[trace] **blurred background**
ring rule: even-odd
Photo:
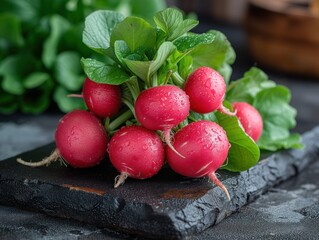
[[[258,66],[276,80],[283,83],[294,90],[304,86],[311,92],[319,77],[319,19],[318,0],[171,0],[22,0],[1,0],[0,7],[0,120],[17,113],[36,115],[53,111],[66,112],[76,108],[84,108],[82,99],[66,97],[71,93],[80,93],[82,84],[85,78],[80,61],[81,57],[101,58],[82,43],[82,34],[85,16],[98,9],[109,9],[119,11],[125,15],[133,15],[142,17],[152,21],[151,17],[156,12],[167,7],[175,6],[183,10],[186,14],[199,19],[201,24],[193,31],[203,32],[213,29],[223,31],[235,50],[237,55],[233,68],[232,80],[236,80],[253,65]],[[290,86],[292,79],[297,79],[294,84]],[[293,104],[298,105],[297,99]]]

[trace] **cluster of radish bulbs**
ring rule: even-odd
[[[59,122],[55,133],[56,149],[51,155],[39,162],[28,162],[18,159],[20,163],[30,166],[42,166],[58,159],[62,159],[71,166],[77,168],[83,168],[95,166],[108,156],[111,163],[120,173],[115,180],[114,187],[121,186],[127,177],[138,179],[147,179],[158,173],[166,161],[169,166],[177,173],[187,177],[196,178],[207,176],[226,193],[229,200],[230,198],[227,188],[218,180],[215,173],[224,163],[227,157],[230,146],[226,133],[223,128],[214,122],[206,120],[200,120],[192,122],[181,128],[175,134],[173,129],[188,117],[190,110],[202,114],[217,111],[228,115],[237,116],[245,132],[256,142],[260,136],[263,128],[262,118],[256,109],[247,103],[241,102],[234,103],[232,112],[222,104],[225,97],[226,85],[222,76],[212,68],[206,67],[200,67],[190,74],[185,83],[183,88],[173,85],[164,85],[152,87],[143,90],[137,98],[131,113],[136,120],[136,124],[124,124],[111,134],[105,129],[104,121],[118,113],[122,107],[121,86],[97,83],[87,78],[83,86],[82,96],[89,110],[75,110],[66,114]]]

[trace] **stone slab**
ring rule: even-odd
[[[222,220],[256,198],[275,185],[299,173],[311,162],[319,159],[319,126],[303,135],[304,149],[298,150],[291,150],[277,153],[263,159],[259,164],[247,171],[240,173],[219,172],[221,179],[227,187],[232,199],[228,202],[225,194],[206,179],[191,179],[182,177],[174,173],[168,168],[164,168],[158,175],[151,179],[141,181],[128,179],[124,185],[117,189],[112,188],[114,178],[117,174],[107,161],[95,168],[83,170],[70,168],[61,166],[57,163],[48,167],[34,168],[25,167],[16,163],[15,157],[0,162],[0,204],[17,207],[64,218],[71,218],[100,227],[106,227],[119,232],[154,238],[179,239],[199,233]],[[19,157],[36,161],[49,154],[54,148],[53,143],[19,155]]]

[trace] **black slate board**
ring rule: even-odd
[[[141,181],[132,179],[128,179],[124,185],[117,189],[112,188],[113,182],[117,173],[109,164],[107,160],[97,167],[89,169],[74,169],[62,166],[58,163],[51,164],[49,167],[31,168],[18,164],[15,157],[0,162],[0,204],[14,206],[55,216],[75,219],[102,227],[106,227],[122,232],[153,238],[178,239],[199,233],[220,221],[246,204],[252,201],[273,186],[297,174],[302,170],[312,161],[319,159],[319,126],[311,131],[303,135],[304,149],[284,151],[265,158],[257,165],[247,171],[239,173],[219,172],[220,178],[229,190],[232,200],[228,201],[223,191],[204,178],[198,179],[191,179],[182,177],[174,173],[168,168],[163,168],[160,173],[151,179]],[[54,145],[50,144],[35,150],[21,154],[20,158],[37,161],[46,156],[54,149]]]

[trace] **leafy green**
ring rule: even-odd
[[[154,15],[158,11],[164,9],[166,2],[162,0],[148,0],[147,4],[142,0],[127,0],[123,1],[105,0],[95,0],[91,1],[83,0],[1,0],[0,9],[0,66],[1,70],[0,75],[0,113],[10,114],[15,111],[20,111],[28,113],[39,113],[52,104],[57,104],[62,111],[73,109],[72,104],[76,107],[79,99],[66,99],[66,104],[70,107],[61,107],[62,100],[53,97],[54,93],[57,88],[70,93],[80,93],[85,75],[80,62],[80,56],[92,58],[112,66],[117,59],[113,47],[110,49],[110,34],[114,27],[126,17],[132,15],[142,17]],[[107,9],[100,12],[92,13],[98,9]],[[154,43],[152,54],[156,52]],[[48,86],[48,81],[52,82],[52,87]]]
[[[168,8],[155,14],[154,19],[154,20],[156,24],[165,34],[168,41],[172,41],[186,33],[192,29],[197,25],[198,25],[198,21],[193,19],[183,19],[183,14],[179,11],[175,9],[171,8]]]
[[[53,15],[52,17],[51,15],[49,22],[51,30],[50,33],[49,37],[45,40],[43,48],[42,58],[44,65],[48,68],[52,67],[56,58],[58,50],[58,46],[60,39],[65,32],[70,28],[70,24],[66,19],[59,15]]]
[[[231,83],[228,87],[226,99],[229,101],[234,102],[243,101],[251,104],[258,110],[262,117],[264,126],[262,134],[257,143],[261,150],[276,151],[280,149],[297,148],[301,147],[300,138],[299,134],[291,134],[289,130],[293,128],[296,124],[295,118],[296,116],[296,110],[291,106],[289,104],[291,97],[289,89],[283,86],[279,86],[274,82],[268,79],[268,76],[261,70],[255,67],[253,67],[243,75],[244,77]]]
[[[81,61],[83,65],[84,70],[87,76],[94,81],[101,83],[105,83],[110,84],[119,85],[129,80],[129,75],[116,65],[108,65],[102,62],[90,58],[86,59],[82,58]]]
[[[16,45],[19,46],[23,44],[23,38],[21,32],[21,24],[19,20],[15,15],[9,13],[5,13],[0,15],[0,38],[2,38],[6,39],[11,43]]]
[[[259,92],[254,100],[253,105],[260,113],[262,117],[264,126],[262,134],[258,142],[258,146],[263,150],[275,151],[279,149],[297,148],[301,147],[300,139],[299,135],[295,134],[290,135],[289,129],[295,127],[296,123],[295,119],[296,115],[296,110],[292,107],[289,104],[291,96],[289,91],[286,87],[280,86],[276,86],[274,87],[265,89]]]
[[[56,59],[55,69],[55,73],[56,79],[60,85],[64,87],[70,91],[77,91],[77,90],[82,88],[82,85],[84,81],[85,77],[82,71],[82,68],[80,60],[81,58],[79,54],[75,52],[68,52],[66,51],[59,54]]]
[[[223,114],[219,112],[216,112],[217,122],[223,127],[226,132],[229,141],[232,147],[230,147],[226,164],[221,168],[235,172],[244,171],[255,165],[259,160],[260,156],[260,152],[259,148],[255,142],[247,135],[241,126],[236,116],[230,116]],[[226,103],[228,108],[230,107],[229,103]]]
[[[149,23],[142,19],[137,17],[128,17],[116,25],[112,31],[110,42],[111,46],[113,46],[115,41],[121,40],[125,41],[132,53],[137,50],[142,51],[139,49],[145,49],[145,51],[154,47],[156,42],[156,31]]]
[[[102,54],[106,54],[106,50],[110,47],[111,32],[116,25],[124,19],[123,15],[117,12],[106,10],[100,10],[94,12],[87,17],[85,21],[85,25],[83,33],[83,42],[89,47],[97,52]]]
[[[231,82],[232,83],[228,86],[227,93],[227,99],[232,102],[234,102],[243,101],[248,103],[253,104],[253,101],[257,94],[259,92],[264,89],[270,88],[275,86],[276,84],[272,81],[269,80],[267,75],[262,71],[255,67],[253,67],[247,71],[241,79]]]

